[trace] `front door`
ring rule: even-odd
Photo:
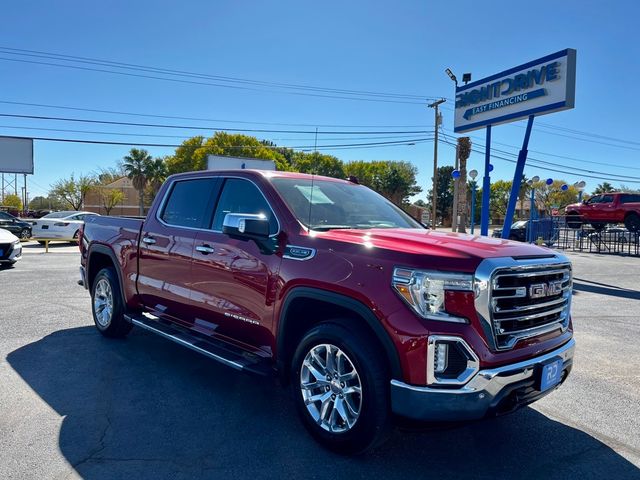
[[[138,290],[145,308],[152,313],[190,327],[194,319],[193,311],[190,304],[191,266],[195,238],[200,228],[210,225],[212,205],[216,198],[218,179],[214,177],[205,178],[178,180],[169,187],[165,198],[156,214],[150,214],[144,225],[140,245]]]
[[[263,214],[269,218],[271,236],[277,236],[279,228],[277,220],[267,201],[257,186],[249,180],[240,178],[226,178],[213,217],[211,229],[198,232],[195,243],[192,270],[191,298],[195,311],[194,328],[213,335],[220,335],[228,339],[238,340],[247,345],[270,352],[274,300],[281,257],[275,253],[263,253],[254,241],[234,239],[222,233],[223,217],[228,213]]]

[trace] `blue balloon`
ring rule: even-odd
[[[488,170],[490,171],[488,172],[492,172],[494,168],[492,164],[489,164]]]
[[[568,186],[567,184],[563,184],[561,187],[562,192],[563,191],[567,191],[569,187]]]
[[[458,170],[454,170],[452,173],[452,176],[454,179],[458,179],[460,176],[460,172]]]
[[[548,178],[546,181],[547,186],[548,185],[552,185],[554,181],[553,180],[552,178]]]

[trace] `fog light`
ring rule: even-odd
[[[448,343],[437,343],[434,354],[434,369],[435,373],[441,373],[445,371],[447,367],[448,347]]]
[[[460,386],[466,384],[479,370],[479,359],[468,344],[461,337],[442,335],[432,335],[428,337],[427,346],[427,385],[435,385]]]

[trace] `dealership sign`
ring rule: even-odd
[[[567,49],[457,88],[456,95],[454,131],[458,133],[469,131],[492,125],[518,120],[533,115],[540,115],[573,108],[575,97],[576,53],[575,49]]]

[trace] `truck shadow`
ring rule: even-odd
[[[581,431],[550,419],[529,407],[510,416],[457,427],[419,432],[395,432],[389,442],[375,452],[355,458],[341,457],[321,449],[305,432],[295,415],[286,391],[274,385],[273,381],[236,372],[155,336],[135,329],[126,340],[115,341],[102,338],[93,327],[81,327],[56,332],[10,353],[7,358],[10,365],[45,402],[64,418],[58,439],[60,450],[80,476],[94,479],[163,478],[337,478],[488,478],[638,478],[640,470],[605,444]]]

